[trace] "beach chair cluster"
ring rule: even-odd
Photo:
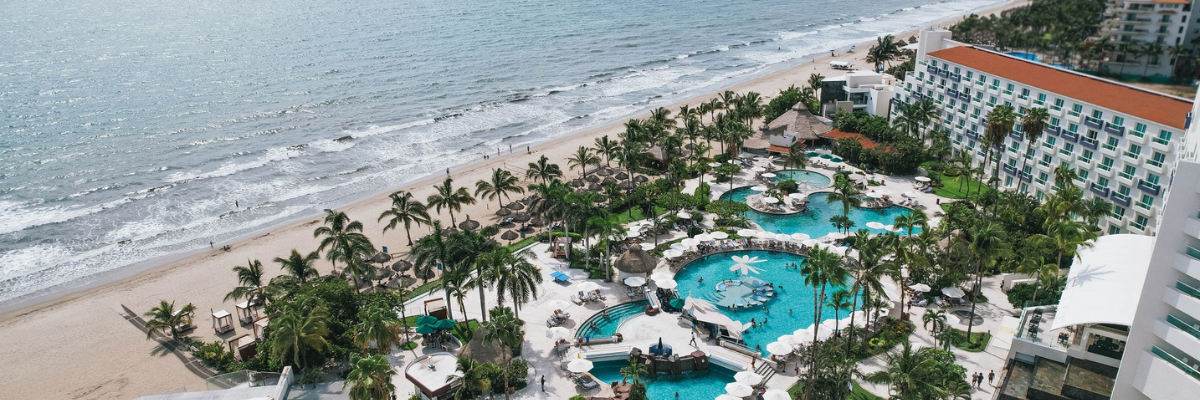
[[[580,305],[586,302],[590,302],[603,301],[607,298],[601,294],[600,294],[598,290],[586,292],[580,291],[575,295],[571,295],[571,301],[576,304]]]
[[[567,321],[569,321],[571,316],[570,314],[565,312],[560,309],[555,309],[552,315],[547,321],[547,327],[553,327],[561,325]]]

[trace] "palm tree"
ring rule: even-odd
[[[608,134],[595,139],[595,145],[593,149],[595,150],[596,154],[605,156],[605,166],[611,166],[611,160],[615,158],[620,148],[620,144],[615,141],[610,140]]]
[[[247,261],[247,266],[235,266],[232,270],[237,274],[239,286],[235,288],[225,296],[224,301],[236,300],[244,298],[248,298],[252,304],[258,302],[265,304],[266,300],[266,286],[264,283],[264,275],[261,262],[256,259]]]
[[[947,318],[944,311],[940,310],[927,309],[925,313],[922,317],[923,323],[923,327],[930,330],[930,332],[936,334],[944,329],[947,322]],[[931,324],[933,328],[929,328]]]
[[[587,178],[586,168],[591,165],[598,165],[600,161],[599,157],[592,153],[591,149],[584,146],[579,146],[574,154],[567,159],[569,169],[573,170],[577,168],[581,169],[581,174],[582,178]]]
[[[297,369],[303,366],[303,354],[309,347],[320,352],[329,344],[325,338],[329,331],[327,325],[329,318],[328,311],[325,306],[316,303],[315,298],[304,298],[286,306],[280,316],[270,321],[273,328],[269,337],[271,344],[271,357],[279,363],[288,363]]]
[[[457,360],[456,373],[447,377],[448,382],[458,380],[462,386],[460,390],[456,391],[454,395],[454,400],[468,399],[478,394],[481,394],[491,389],[491,382],[487,377],[487,373],[485,364],[468,356],[460,355]]]
[[[1049,116],[1047,109],[1039,107],[1027,110],[1026,114],[1021,117],[1021,122],[1022,130],[1028,140],[1028,146],[1032,147],[1036,146],[1046,127]],[[1020,171],[1024,171],[1026,165],[1029,159],[1023,157],[1022,165]]]
[[[619,372],[622,376],[622,384],[627,380],[632,380],[634,384],[639,384],[642,376],[649,375],[646,367],[642,364],[631,362],[628,366],[620,368]]]
[[[161,331],[169,334],[173,340],[179,340],[179,333],[178,329],[183,323],[187,322],[190,315],[195,311],[196,307],[190,303],[178,310],[174,309],[174,301],[169,303],[164,300],[160,300],[159,306],[153,308],[143,315],[148,319],[145,323],[147,331],[147,339],[150,339],[155,331]]]
[[[324,225],[315,229],[313,233],[314,238],[323,237],[317,249],[317,253],[330,249],[326,254],[326,259],[335,265],[338,260],[346,264],[345,272],[352,274],[356,283],[361,275],[361,260],[374,252],[374,247],[369,240],[363,233],[363,226],[361,222],[352,220],[343,212],[325,209]]]
[[[433,207],[440,214],[442,208],[446,208],[451,218],[451,226],[458,226],[454,215],[454,211],[461,211],[463,205],[468,205],[475,204],[476,200],[467,191],[465,187],[454,188],[452,178],[446,178],[442,184],[435,186],[436,193],[427,197],[427,205]]]
[[[470,272],[466,268],[448,267],[443,272],[440,279],[441,287],[445,293],[447,299],[453,298],[458,300],[461,312],[463,313],[463,319],[466,320],[465,304],[464,299],[469,288]],[[452,312],[453,307],[448,305],[447,309],[448,319],[455,320]]]
[[[420,225],[429,223],[430,219],[426,206],[416,199],[410,192],[398,191],[388,195],[392,202],[392,208],[381,213],[377,221],[381,221],[387,218],[388,222],[382,229],[383,234],[394,228],[399,224],[403,224],[406,233],[408,244],[411,250],[413,243],[411,236],[411,228],[413,224]]]
[[[904,341],[902,351],[886,355],[886,369],[865,376],[868,382],[879,384],[888,384],[896,393],[891,399],[918,399],[937,398],[940,392],[939,383],[927,379],[937,374],[938,362],[929,352],[937,349],[927,348],[913,351],[911,343]]]
[[[834,187],[834,192],[829,193],[826,199],[828,203],[841,202],[843,207],[843,217],[847,217],[851,207],[858,207],[861,203],[860,192],[854,183],[843,174],[837,175]]]
[[[928,229],[928,216],[922,209],[915,209],[908,213],[898,216],[894,219],[893,224],[897,229],[907,229],[907,236],[912,236],[914,229],[919,227],[923,230]]]
[[[993,149],[998,146],[1002,146],[1006,138],[1012,131],[1017,117],[1012,106],[1002,104],[997,106],[988,112],[984,142],[986,143],[988,157],[992,156]],[[995,178],[998,177],[1001,158],[1002,154],[995,154],[995,168],[991,177]]]
[[[834,319],[840,321],[840,310],[851,310],[854,305],[852,301],[854,296],[851,293],[844,289],[837,289],[830,297],[824,306],[833,309],[835,313]],[[835,323],[835,330],[840,330],[836,321]]]
[[[924,98],[913,103],[914,107],[914,116],[923,128],[918,133],[917,138],[923,141],[924,137],[923,131],[928,130],[928,125],[938,120],[941,116],[940,108],[936,105],[932,99]]]
[[[402,285],[393,291],[393,295],[399,300],[399,306],[396,307],[400,314],[400,318],[401,330],[404,334],[404,339],[401,345],[403,347],[411,341],[408,330],[409,329],[404,302],[409,298],[412,293],[406,286]],[[409,348],[415,357],[415,345]]]
[[[506,400],[510,398],[509,391],[510,387],[509,383],[510,369],[511,366],[509,360],[513,353],[512,348],[520,346],[524,337],[523,322],[513,316],[504,315],[496,315],[492,320],[483,323],[482,327],[486,329],[483,339],[485,341],[495,343],[499,345],[503,348],[504,371],[504,391]]]
[[[391,381],[392,376],[396,374],[385,355],[379,354],[364,357],[352,356],[351,361],[352,368],[343,384],[343,389],[349,386],[348,396],[352,400],[386,400],[392,397],[395,388]]]
[[[814,73],[809,76],[807,82],[809,87],[813,89],[814,93],[817,93],[823,86],[825,78],[822,74],[818,73]]]
[[[1146,58],[1142,76],[1147,76],[1149,66],[1151,65],[1151,61],[1159,61],[1158,58],[1163,52],[1165,48],[1163,44],[1156,42],[1150,42],[1141,48],[1140,55]]]
[[[431,224],[431,233],[419,239],[413,248],[412,253],[415,257],[414,262],[414,268],[422,270],[423,283],[428,283],[428,277],[432,275],[432,272],[439,264],[447,261],[449,257],[449,248],[446,242],[446,234],[444,229],[442,228],[441,221],[435,220]]]
[[[475,196],[483,196],[489,200],[496,199],[500,207],[504,208],[503,198],[510,198],[509,193],[524,193],[524,189],[519,184],[519,179],[510,172],[504,169],[497,168],[492,170],[490,181],[480,180],[476,182],[476,187]]]
[[[479,261],[485,263],[490,266],[486,273],[477,278],[481,284],[492,284],[497,292],[497,304],[503,305],[506,299],[511,299],[513,303],[514,316],[519,319],[519,311],[521,304],[531,298],[536,299],[538,286],[544,281],[539,269],[527,260],[532,256],[527,252],[514,253],[509,247],[499,247],[482,256]]]
[[[804,142],[800,141],[794,143],[788,148],[788,152],[785,158],[785,167],[790,166],[794,166],[799,169],[806,169],[808,159]]]
[[[319,259],[319,255],[316,251],[303,255],[293,248],[288,258],[275,257],[274,261],[281,264],[281,268],[286,274],[294,279],[298,286],[303,286],[309,279],[314,279],[318,276],[318,272],[312,265]]]
[[[992,222],[986,222],[966,231],[968,253],[973,257],[972,261],[975,265],[976,282],[975,287],[982,288],[982,276],[985,267],[991,267],[1007,250],[1007,244],[1003,229]],[[978,293],[974,293],[971,297],[972,306],[969,315],[974,318],[977,303]],[[968,324],[967,338],[970,338],[974,324]]]
[[[526,178],[539,180],[544,184],[554,179],[561,178],[563,174],[560,168],[557,164],[550,163],[548,159],[545,155],[541,155],[536,163],[532,162],[528,164],[528,168],[526,172]]]
[[[809,251],[809,257],[805,260],[800,272],[804,277],[805,284],[814,289],[814,324],[820,323],[822,316],[822,301],[825,297],[825,290],[828,285],[841,286],[845,281],[847,273],[843,266],[843,260],[839,255],[823,248],[815,248]],[[812,367],[815,371],[817,358],[814,353],[812,360]],[[818,341],[817,333],[814,328],[814,344]],[[819,295],[815,288],[820,287]],[[815,352],[818,346],[813,346]]]
[[[868,61],[873,63],[875,70],[879,70],[880,66],[896,59],[901,55],[900,48],[893,35],[887,35],[882,37],[877,37],[877,42],[868,52]]]
[[[401,330],[401,323],[394,311],[375,305],[359,312],[359,322],[354,328],[354,341],[366,354],[374,342],[377,354],[385,354],[394,346],[401,345],[399,338]]]

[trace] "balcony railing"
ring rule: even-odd
[[[1085,137],[1081,137],[1079,143],[1084,147],[1094,150],[1098,148],[1098,142],[1094,139],[1089,138]],[[1066,137],[1065,133],[1063,136]]]
[[[1141,201],[1139,201],[1135,203],[1137,207],[1148,210],[1153,206],[1149,203],[1146,203]]]
[[[1022,141],[1023,139],[1023,135],[1019,133],[1015,132],[1011,132],[1010,134],[1010,138],[1011,138],[1015,141]]]
[[[1072,142],[1076,142],[1080,139],[1080,135],[1076,132],[1074,132],[1067,130],[1061,130],[1061,137]]]
[[[1186,250],[1185,248],[1185,253],[1189,256],[1198,261],[1200,261],[1200,249],[1191,246],[1187,246]],[[1200,218],[1200,215],[1198,215],[1198,218]]]
[[[1195,326],[1189,326],[1183,321],[1171,315],[1167,315],[1167,322],[1173,326],[1177,328],[1186,332],[1195,338],[1200,339],[1200,329]]]
[[[931,74],[937,74],[939,69],[936,67],[932,66],[928,66],[927,68],[927,72],[928,72]]]
[[[1181,281],[1176,281],[1176,289],[1197,299],[1200,299],[1200,289],[1197,289]]]
[[[1096,129],[1102,129],[1104,125],[1104,122],[1098,119],[1091,117],[1086,117],[1084,121],[1084,125]]]
[[[1192,366],[1184,362],[1157,346],[1152,347],[1152,353],[1153,353],[1161,358],[1165,361],[1173,365],[1194,378],[1200,380],[1200,372]]]
[[[962,81],[961,80],[961,76],[958,74],[951,73],[948,77],[951,81],[958,82]]]
[[[1103,196],[1107,197],[1110,193],[1110,189],[1106,187],[1099,185],[1095,183],[1091,183],[1089,186],[1090,191],[1099,196]]]
[[[944,78],[948,78],[949,76],[949,71],[947,70],[939,70],[937,73],[937,75],[942,77]]]
[[[1131,203],[1131,199],[1126,195],[1119,193],[1115,192],[1111,194],[1110,199],[1115,203],[1120,205],[1124,207],[1128,207]]]
[[[1032,175],[1031,173],[1021,172],[1018,176],[1019,179],[1028,183],[1032,181]]]
[[[1003,171],[1011,175],[1015,175],[1017,172],[1016,166],[1012,166],[1007,164],[1003,166]]]
[[[1124,133],[1126,129],[1122,126],[1115,125],[1111,123],[1106,123],[1104,129],[1107,132],[1113,135],[1118,136],[1123,136]]]
[[[1046,126],[1048,127],[1044,128],[1044,133],[1051,135],[1058,136],[1061,128],[1054,126]]]
[[[1169,144],[1169,140],[1161,138],[1162,137],[1156,137],[1152,139],[1154,143],[1156,143],[1164,146]]]
[[[1160,192],[1160,186],[1156,184],[1150,183],[1143,179],[1139,179],[1137,186],[1138,189],[1149,194],[1157,196]]]

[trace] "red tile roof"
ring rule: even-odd
[[[1098,78],[1070,72],[1042,64],[967,46],[960,46],[929,53],[930,56],[1061,95],[1094,104],[1114,111],[1176,128],[1183,129],[1187,113],[1191,112],[1192,102],[1164,94],[1139,89]]]
[[[819,136],[836,141],[837,140],[848,138],[852,138],[858,141],[866,149],[872,149],[878,147],[879,144],[860,133],[845,132],[838,129],[834,129],[829,132],[825,133]]]

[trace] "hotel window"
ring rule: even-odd
[[[940,94],[939,94],[937,99],[937,103],[940,104],[942,104],[944,101],[944,95]]]
[[[1093,110],[1092,115],[1086,119],[1093,123],[1103,125],[1103,112],[1099,110]]]
[[[1054,103],[1051,107],[1051,109],[1057,111],[1061,110],[1064,104],[1064,100],[1062,99],[1055,99]]]
[[[1041,202],[1044,198],[1044,193],[1040,190],[1039,189],[1036,193],[1036,197],[1037,201]],[[1041,183],[1045,183],[1043,179]]]
[[[981,110],[980,108],[976,107],[974,108],[973,109],[971,114],[972,116],[972,118],[976,118],[980,116]]]
[[[1172,133],[1165,130],[1161,130],[1158,136],[1152,140],[1157,144],[1167,145],[1172,137]]]
[[[1111,151],[1116,151],[1119,140],[1116,138],[1111,137],[1106,140],[1108,141],[1103,145],[1104,150],[1105,149]]]
[[[1136,144],[1130,144],[1129,149],[1123,154],[1127,157],[1129,157],[1135,160],[1139,159],[1141,150],[1142,150],[1141,146]]]
[[[1147,163],[1153,166],[1157,167],[1161,167],[1165,161],[1165,154],[1156,151],[1153,152],[1151,160],[1148,160]]]
[[[987,76],[982,74],[978,77],[977,84],[982,85],[986,84],[987,80]],[[968,74],[970,73],[969,71]]]
[[[1113,218],[1118,220],[1123,218],[1125,213],[1125,208],[1120,206],[1114,205],[1111,210],[1110,215]]]
[[[1020,183],[1019,186],[1019,192],[1023,194],[1026,194],[1028,191],[1028,185],[1024,183]]]
[[[1049,167],[1051,163],[1052,159],[1051,155],[1047,154],[1043,155],[1042,159],[1039,161],[1039,165],[1046,167]]]
[[[1131,190],[1129,187],[1122,185],[1118,185],[1118,187],[1117,194],[1121,196],[1122,198],[1127,200],[1130,196]]]
[[[1069,115],[1074,116],[1079,116],[1082,112],[1082,106],[1078,104],[1074,104],[1071,111],[1068,112]]]
[[[1023,116],[1025,115],[1027,110],[1025,107],[1021,106],[1019,106],[1018,109],[1018,116]]]
[[[1020,143],[1016,141],[1013,141],[1008,150],[1013,153],[1015,154],[1019,154],[1020,147]]]
[[[1089,163],[1091,162],[1094,155],[1093,151],[1085,149],[1084,149],[1081,156],[1080,157],[1080,161],[1084,163]]]
[[[1131,225],[1139,230],[1145,230],[1148,223],[1148,218],[1138,214],[1134,221]]]
[[[965,75],[965,79],[968,83],[969,82],[972,80],[973,72],[971,71],[967,71]]]
[[[1097,142],[1098,132],[1094,130],[1089,129],[1085,137],[1081,138],[1082,142],[1089,143],[1095,145]]]
[[[998,90],[1000,83],[1001,82],[997,79],[993,79],[992,83],[989,88],[992,90]]]
[[[989,106],[993,106],[996,105],[997,101],[997,97],[995,96],[990,96],[989,99],[988,104]]]
[[[1119,174],[1120,177],[1131,181],[1136,173],[1136,167],[1132,166],[1126,165],[1123,169]]]
[[[1148,172],[1146,175],[1145,182],[1155,186],[1159,185],[1160,180],[1160,176],[1155,174],[1151,173]]]
[[[1066,142],[1068,143],[1064,143],[1064,147],[1063,148],[1059,150],[1059,153],[1063,155],[1068,157],[1072,155],[1075,147],[1073,143],[1072,143]]]
[[[1143,194],[1141,197],[1141,201],[1137,202],[1137,206],[1144,209],[1148,209],[1153,206],[1154,197],[1148,194]]]
[[[1019,98],[1024,99],[1028,99],[1030,92],[1030,90],[1026,88],[1022,88],[1020,93]]]
[[[1087,180],[1090,174],[1090,171],[1081,168],[1077,170],[1077,180],[1078,180],[1082,182],[1088,181]]]
[[[1037,99],[1033,102],[1037,105],[1044,105],[1047,97],[1045,94],[1038,94]]]
[[[1010,158],[1004,163],[1009,167],[1015,169],[1016,167],[1016,159],[1014,158]]]
[[[1112,235],[1119,234],[1120,232],[1120,227],[1113,225],[1108,227],[1108,234]]]
[[[1059,127],[1060,125],[1060,119],[1056,118],[1051,118],[1050,121],[1050,126],[1055,127]]]
[[[1011,83],[1010,83],[1008,84],[1007,84],[1005,89],[1003,93],[1007,95],[1011,95],[1015,89],[1015,85]]]
[[[1106,171],[1111,171],[1113,164],[1114,161],[1110,158],[1106,157],[1104,157],[1101,162],[1101,163],[1098,167],[1103,170]]]
[[[1013,178],[1012,176],[1008,176],[1005,180],[1005,186],[1011,186],[1013,182]]]
[[[1112,125],[1119,126],[1123,126],[1124,122],[1124,118],[1117,116],[1113,116],[1112,123]]]
[[[1023,167],[1021,172],[1028,175],[1031,174],[1032,170],[1032,166],[1027,165]]]
[[[1037,149],[1031,146],[1027,150],[1024,157],[1027,159],[1032,159]]]
[[[1131,133],[1132,136],[1139,137],[1143,137],[1145,133],[1147,127],[1145,124],[1141,123],[1136,123],[1134,129]]]
[[[1052,136],[1048,137],[1046,137],[1045,141],[1043,143],[1043,147],[1047,148],[1048,149],[1053,149],[1055,146],[1056,142],[1056,138]]]
[[[1110,180],[1102,176],[1097,178],[1096,185],[1101,188],[1107,188]]]
[[[1036,181],[1039,184],[1045,184],[1048,178],[1048,174],[1044,172],[1040,172]]]

